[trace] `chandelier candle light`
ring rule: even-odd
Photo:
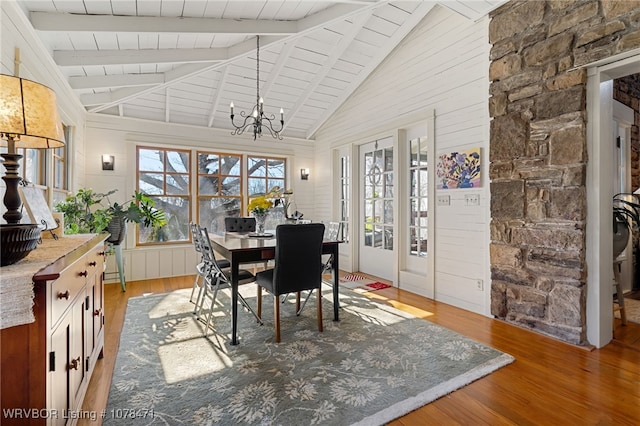
[[[259,83],[260,79],[259,70],[259,36],[256,36],[257,49],[256,52],[257,69],[256,86],[256,103],[251,114],[247,114],[242,110],[239,115],[245,119],[239,124],[234,123],[234,105],[231,101],[230,108],[230,114],[231,122],[234,128],[232,135],[242,135],[248,128],[252,128],[253,132],[254,140],[262,135],[263,128],[267,129],[273,138],[281,140],[283,139],[280,133],[284,127],[284,112],[282,108],[280,110],[280,120],[281,126],[279,130],[274,129],[273,124],[275,120],[275,115],[268,116],[264,114],[264,101],[259,92]]]

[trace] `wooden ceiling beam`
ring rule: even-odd
[[[227,48],[217,48],[209,49],[202,48],[198,49],[145,49],[139,50],[135,49],[117,50],[56,50],[53,54],[53,58],[58,66],[92,66],[115,65],[146,64],[175,63],[187,63],[216,62],[229,59],[229,52]]]
[[[79,15],[66,13],[30,12],[31,23],[36,30],[43,31],[78,32],[78,31],[95,32],[174,33],[231,34],[243,34],[288,35],[298,32],[298,21],[292,21],[219,19],[213,18],[165,17],[131,16],[93,15]]]

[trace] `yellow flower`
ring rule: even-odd
[[[273,207],[273,202],[264,196],[260,196],[254,198],[250,200],[248,207],[248,211],[255,214],[259,214],[268,213],[269,209]]]

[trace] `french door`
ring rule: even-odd
[[[396,240],[394,233],[394,161],[393,138],[390,137],[360,146],[359,171],[361,192],[359,230],[359,270],[391,281],[395,281],[395,257],[394,252]]]

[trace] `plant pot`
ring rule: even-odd
[[[616,226],[614,226],[613,243],[613,259],[615,259],[623,252],[627,245],[629,239],[630,233],[628,224],[623,222],[618,221],[617,226],[617,233],[616,230]]]
[[[114,217],[109,223],[107,227],[107,231],[112,235],[106,241],[114,245],[118,245],[121,244],[125,237],[126,233],[126,224],[124,218],[120,217]]]

